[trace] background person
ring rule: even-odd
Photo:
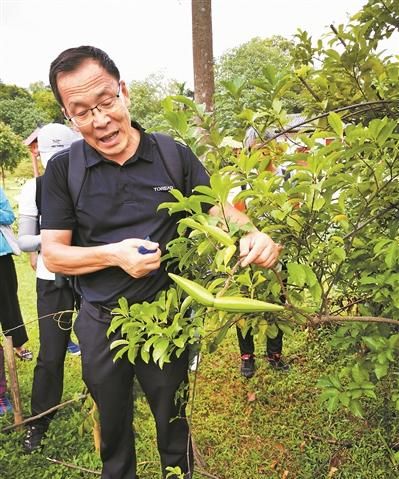
[[[34,372],[31,397],[31,412],[32,416],[39,414],[57,405],[61,401],[63,389],[64,365],[66,350],[76,354],[80,353],[79,347],[70,340],[72,325],[72,317],[75,303],[73,291],[69,283],[66,279],[59,284],[55,280],[55,274],[51,272],[45,267],[41,253],[41,236],[40,231],[42,176],[27,181],[22,188],[19,199],[19,229],[18,242],[21,250],[28,252],[38,252],[36,271],[37,312],[38,316],[40,348]],[[38,148],[41,161],[44,168],[51,157],[56,153],[68,147],[77,137],[73,131],[64,124],[51,123],[42,127],[38,133]],[[30,452],[39,447],[44,433],[47,429],[54,413],[33,421],[29,424],[24,443],[25,452]]]
[[[275,322],[277,318],[273,317],[270,313],[265,313],[264,318],[269,324],[273,323],[276,324],[277,334],[273,337],[267,337],[265,344],[265,357],[266,361],[274,370],[287,371],[291,368],[282,358],[283,342],[283,332]],[[248,379],[252,377],[255,373],[255,345],[253,329],[249,328],[244,337],[241,330],[237,325],[236,329],[241,358],[240,371],[241,375]],[[259,133],[252,127],[247,130],[244,142],[245,147],[250,151],[261,143]],[[280,167],[276,167],[273,162],[271,157],[265,171],[273,172],[277,176],[286,178],[286,172]],[[233,205],[241,211],[246,211],[246,206],[244,201],[239,201]],[[230,196],[233,197],[239,191],[232,191]],[[280,299],[282,303],[286,302],[284,296],[281,296]],[[266,133],[265,138],[268,138],[268,133]]]
[[[77,275],[77,286],[83,302],[74,328],[81,346],[83,378],[98,407],[101,427],[102,479],[136,479],[136,460],[132,427],[133,413],[133,380],[136,375],[147,398],[156,423],[158,448],[161,459],[163,477],[167,475],[166,466],[180,467],[187,479],[192,477],[193,457],[184,404],[175,395],[181,385],[188,382],[188,350],[178,358],[174,357],[161,369],[151,360],[147,365],[139,355],[134,364],[130,363],[126,355],[114,363],[110,343],[121,337],[120,328],[108,338],[106,334],[111,318],[111,311],[122,295],[130,303],[151,301],[171,284],[160,257],[168,242],[177,236],[177,219],[163,210],[157,211],[159,204],[171,200],[167,190],[174,187],[154,139],[130,119],[128,90],[116,66],[106,53],[94,47],[83,46],[63,51],[50,65],[50,85],[66,116],[77,126],[84,139],[85,176],[77,203],[73,204],[68,187],[68,153],[59,153],[47,166],[45,175],[42,230],[44,259],[50,270]],[[267,267],[274,264],[279,254],[279,248],[268,236],[255,229],[241,240],[242,266],[252,263]],[[195,186],[210,183],[204,167],[187,146],[176,144],[185,172],[184,193],[189,195]],[[226,204],[226,215],[241,223],[247,223],[249,218]],[[156,252],[143,255],[137,249],[142,245]],[[220,214],[219,208],[209,209],[209,214]],[[153,241],[144,240],[148,235]]]
[[[28,338],[23,321],[18,298],[18,283],[15,265],[13,259],[13,245],[9,243],[14,241],[11,230],[7,227],[14,223],[15,217],[10,204],[2,188],[0,186],[0,305],[1,309],[0,322],[4,334],[12,336],[15,353],[21,360],[30,361],[33,357],[32,352],[22,346],[27,342]]]

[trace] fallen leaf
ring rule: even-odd
[[[287,479],[289,474],[289,471],[287,470],[285,470],[282,475],[281,478],[282,479]]]
[[[327,477],[330,478],[332,478],[338,470],[339,469],[335,467],[331,467],[331,469],[330,469]]]
[[[254,392],[248,392],[247,394],[247,398],[248,402],[254,402],[256,399],[256,393]]]
[[[271,469],[274,470],[276,469],[279,463],[279,461],[278,460],[274,460],[270,466]]]

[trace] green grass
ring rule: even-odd
[[[325,330],[310,334],[306,331],[298,330],[290,337],[286,337],[284,351],[292,366],[289,373],[271,371],[258,353],[256,376],[246,381],[239,374],[239,353],[234,331],[230,332],[222,346],[212,355],[203,352],[197,377],[194,402],[191,406],[193,433],[196,445],[206,465],[206,472],[220,479],[329,479],[396,479],[399,475],[398,469],[392,464],[388,447],[398,436],[396,416],[385,404],[381,394],[376,402],[366,404],[366,418],[360,419],[342,411],[330,415],[318,402],[318,391],[315,385],[320,375],[336,370],[345,364],[346,357],[331,350],[328,344],[328,334]],[[51,463],[45,457],[49,457],[98,471],[102,465],[95,451],[91,431],[80,432],[88,411],[78,402],[61,410],[52,422],[43,452],[27,456],[22,453],[21,442],[24,432],[0,433],[0,479],[72,479],[98,477]],[[141,479],[156,479],[160,477],[154,423],[145,400],[139,391],[136,400],[135,428],[137,436],[138,471]],[[38,350],[38,341],[33,270],[28,266],[27,255],[15,259],[19,278],[19,296],[30,339],[29,346],[36,354]],[[64,401],[82,393],[83,384],[80,378],[80,358],[66,356]],[[18,361],[17,365],[24,415],[28,417],[31,384],[34,364]],[[12,415],[0,417],[0,428],[12,423]],[[14,183],[9,191],[11,198],[15,198],[19,187]],[[195,479],[206,477],[196,471]],[[194,373],[190,373],[193,393]]]

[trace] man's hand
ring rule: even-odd
[[[112,245],[113,253],[118,266],[131,276],[135,278],[140,278],[146,276],[153,271],[159,269],[160,265],[161,252],[159,248],[159,244],[151,241],[144,240],[133,238],[135,239],[127,239]],[[143,254],[138,249],[143,246],[146,250],[155,250],[155,252]]]
[[[274,266],[277,261],[283,247],[275,242],[267,235],[259,231],[253,231],[244,236],[240,241],[240,250],[241,266],[245,267],[251,264],[266,268],[270,268]]]

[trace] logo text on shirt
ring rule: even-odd
[[[175,187],[173,186],[155,186],[153,187],[154,191],[158,192],[161,191],[169,191],[173,189]]]

